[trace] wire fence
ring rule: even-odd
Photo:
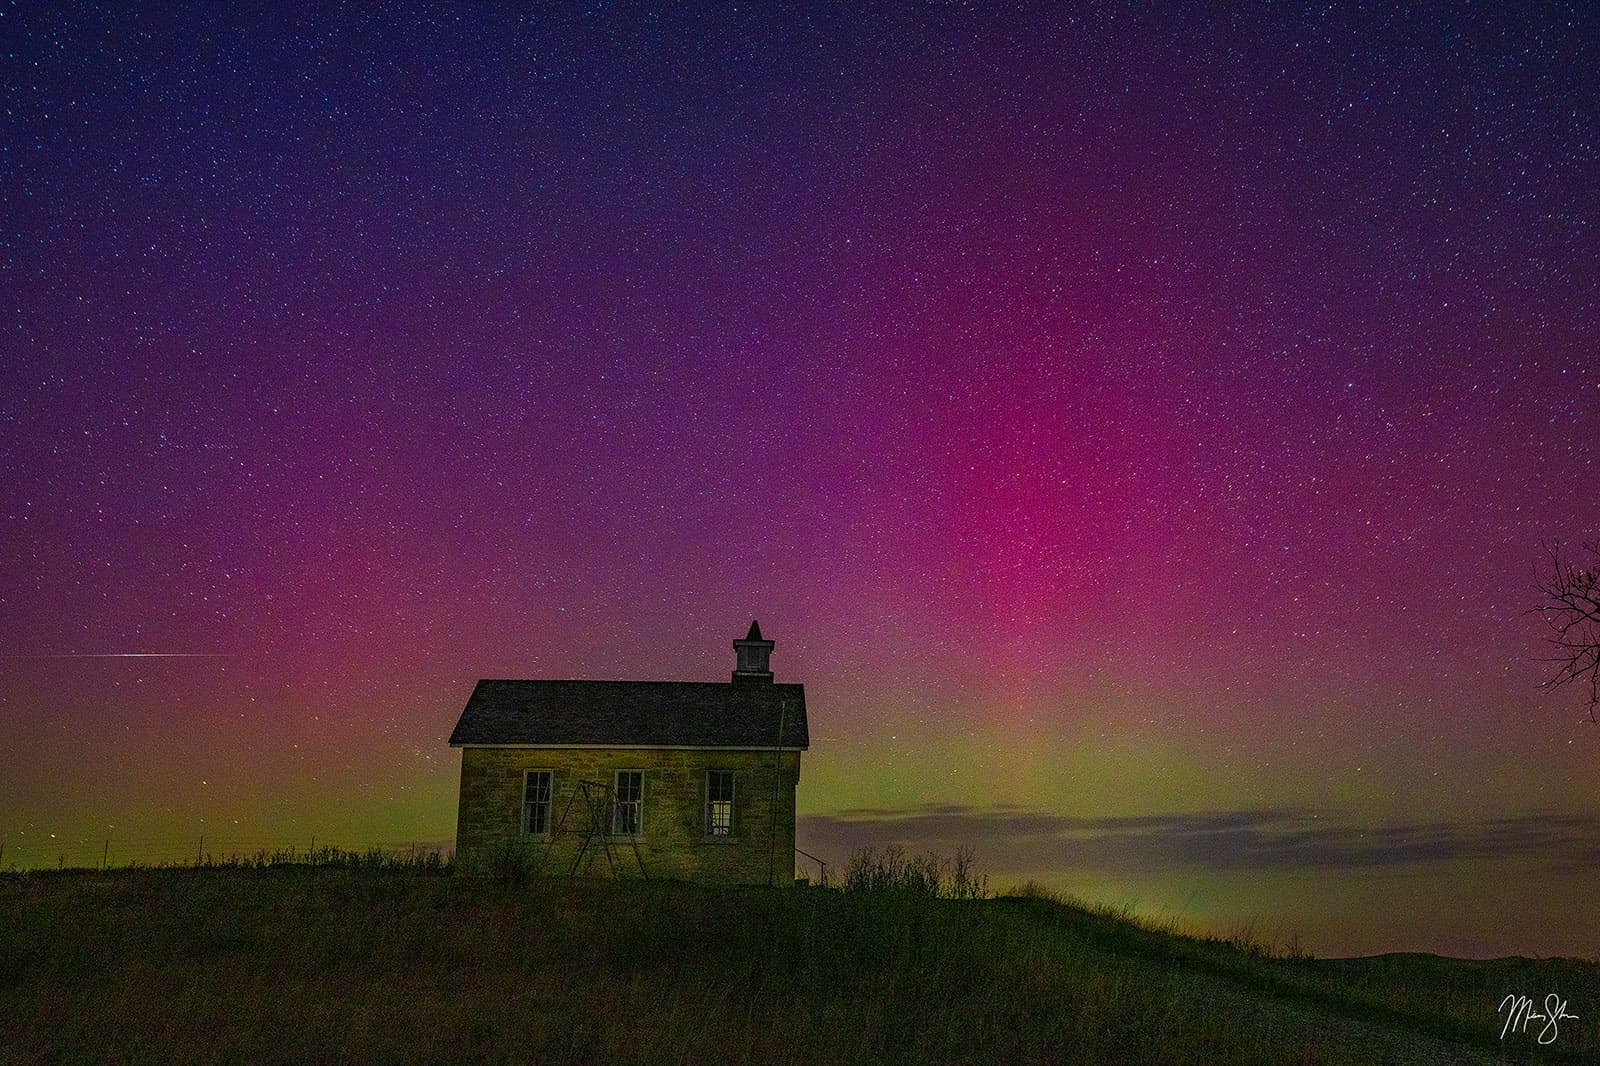
[[[0,839],[0,872],[61,869],[113,869],[143,866],[199,866],[229,863],[320,863],[357,855],[396,860],[448,860],[454,851],[453,841],[433,839],[366,839],[334,836],[325,838],[312,834],[298,840],[275,836],[214,835],[197,832],[191,837],[167,837],[37,838],[32,836]]]

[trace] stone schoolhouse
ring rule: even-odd
[[[772,643],[753,622],[745,639],[733,641],[737,663],[730,682],[554,680],[479,680],[448,742],[463,750],[456,847],[459,860],[480,865],[510,854],[542,874],[666,877],[726,884],[793,884],[795,864],[795,796],[802,753],[809,745],[803,685],[775,683],[769,666]]]

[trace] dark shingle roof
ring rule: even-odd
[[[564,680],[479,680],[450,738],[451,746],[490,744],[503,745],[584,745],[755,748],[809,748],[803,684]]]

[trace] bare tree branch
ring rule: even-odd
[[[1590,719],[1594,722],[1600,706],[1600,537],[1573,549],[1555,541],[1541,546],[1546,557],[1533,585],[1540,601],[1526,612],[1540,616],[1552,631],[1546,642],[1554,651],[1535,660],[1559,666],[1542,685],[1549,691],[1572,683],[1587,690]]]

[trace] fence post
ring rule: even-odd
[[[109,848],[109,841],[107,838],[103,849],[102,864],[101,868],[103,872],[107,865],[108,852]]]
[[[200,866],[203,856],[204,835],[202,834],[200,837],[199,845],[197,851],[196,867]]]

